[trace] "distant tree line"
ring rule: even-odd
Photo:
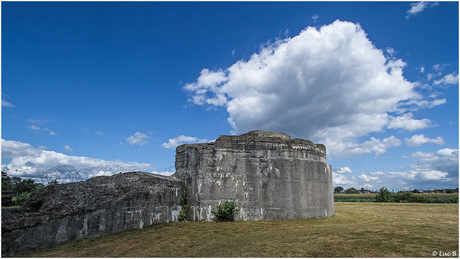
[[[342,193],[347,194],[358,194],[362,193],[363,194],[368,194],[372,192],[369,190],[365,190],[363,187],[359,190],[356,189],[352,187],[348,189],[344,190],[344,188],[340,186],[339,186],[334,189],[334,193],[338,194]]]
[[[334,202],[387,202],[410,203],[458,203],[458,194],[448,194],[444,195],[436,194],[420,194],[416,192],[406,191],[401,191],[396,193],[390,192],[386,187],[382,187],[376,195],[356,195],[364,193],[371,194],[368,191],[363,189],[358,191],[357,189],[353,188],[348,189],[344,191],[342,187],[336,187],[334,190],[335,193],[352,194],[356,194],[354,195],[334,195]]]
[[[22,179],[19,177],[11,177],[6,174],[8,173],[1,171],[2,197],[2,206],[10,206],[12,205],[21,206],[30,195],[34,191],[40,189],[44,187],[44,185],[40,183],[35,183],[35,181],[31,179]]]

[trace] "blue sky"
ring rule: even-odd
[[[111,164],[151,172],[174,171],[175,146],[184,143],[213,141],[221,135],[238,134],[257,129],[282,132],[326,145],[334,174],[334,186],[377,189],[383,186],[390,188],[458,188],[458,2],[205,2],[54,2],[42,3],[2,1],[2,170],[23,177],[34,177],[53,166],[68,165],[78,169]]]

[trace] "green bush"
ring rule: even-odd
[[[345,195],[334,195],[334,201],[337,202],[375,202],[375,195],[371,195],[355,194],[349,194]]]
[[[16,206],[22,206],[29,197],[31,193],[32,192],[24,192],[22,193],[21,193],[16,197],[14,202]]]
[[[376,194],[375,201],[378,202],[392,202],[393,200],[392,194],[391,193],[387,188],[383,187],[379,190],[379,192],[377,196]]]
[[[414,194],[412,192],[408,191],[404,191],[404,192],[393,194],[392,194],[394,202],[407,203],[416,202],[416,198]]]
[[[458,203],[458,196],[427,196],[425,199],[424,203]]]
[[[234,216],[236,212],[236,205],[234,201],[226,201],[224,204],[220,205],[217,206],[218,211],[217,212],[213,211],[210,212],[216,217],[216,221],[218,222],[229,221],[234,221]]]

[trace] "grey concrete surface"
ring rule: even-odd
[[[221,204],[228,200],[235,201],[238,209],[235,219],[240,220],[300,219],[328,217],[334,215],[333,191],[331,166],[327,164],[325,145],[314,144],[310,141],[301,139],[293,139],[287,134],[276,132],[253,131],[239,136],[220,136],[214,143],[186,144],[176,148],[176,172],[173,176],[185,181],[191,207],[187,216],[189,220],[198,221],[209,221],[213,220],[212,210],[217,211],[217,205]]]
[[[146,227],[154,224],[176,222],[181,208],[179,198],[183,192],[183,185],[181,181],[174,178],[140,172],[133,172],[107,176],[95,177],[83,182],[49,186],[44,189],[32,194],[29,200],[22,209],[2,209],[2,256],[12,256],[18,253],[53,245],[68,241]]]

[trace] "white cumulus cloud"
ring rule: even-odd
[[[458,177],[458,165],[459,153],[458,149],[444,148],[446,149],[441,149],[435,152],[416,152],[412,154],[412,158],[413,157],[418,159],[416,163],[412,165],[412,168],[419,170],[435,170],[447,172],[452,176]]]
[[[444,140],[442,137],[438,137],[434,139],[431,139],[426,137],[422,134],[418,134],[420,135],[414,135],[410,138],[405,138],[405,141],[408,146],[419,146],[426,143],[432,143],[440,145],[442,145],[444,144]]]
[[[203,69],[196,82],[188,83],[184,87],[190,94],[190,101],[196,104],[211,107],[223,107],[229,113],[228,122],[233,128],[232,133],[242,133],[256,129],[286,132],[292,136],[306,138],[321,143],[328,144],[328,152],[345,151],[344,145],[350,144],[354,147],[379,142],[372,138],[369,143],[356,143],[356,138],[364,136],[372,132],[383,132],[389,124],[392,128],[424,128],[430,121],[426,119],[416,120],[410,115],[394,118],[388,113],[400,111],[400,103],[423,99],[414,89],[416,84],[407,81],[401,73],[406,64],[401,59],[387,59],[382,50],[377,49],[367,37],[360,25],[349,22],[337,21],[317,29],[309,26],[297,36],[277,41],[273,44],[261,48],[260,52],[252,55],[247,61],[241,60],[225,69],[211,70]],[[388,145],[383,144],[383,148],[374,149],[377,154],[382,154]],[[392,141],[397,144],[395,140],[388,139],[386,142]],[[367,153],[360,150],[356,153]],[[338,145],[333,147],[330,143]]]
[[[174,149],[178,146],[187,143],[197,143],[197,142],[201,143],[209,141],[206,139],[199,139],[196,137],[187,136],[183,135],[181,135],[177,137],[172,139],[169,139],[168,143],[163,143],[162,146],[163,148]]]
[[[413,131],[429,127],[431,126],[431,121],[428,119],[424,119],[418,120],[413,118],[413,114],[410,112],[397,117],[394,117],[390,116],[390,121],[388,127],[390,129],[403,129],[411,131]]]
[[[374,175],[371,175],[363,173],[358,177],[361,179],[365,182],[374,182],[379,180],[379,177]]]
[[[10,159],[9,163],[2,164],[2,171],[9,173],[7,175],[23,177],[39,177],[40,174],[56,166],[68,166],[73,167],[77,170],[93,167],[108,166],[117,166],[123,168],[135,170],[152,170],[153,166],[149,164],[143,163],[116,161],[108,161],[100,159],[85,157],[70,156],[53,151],[49,151],[42,148],[36,148],[27,143],[1,139],[2,157],[4,159]]]
[[[441,149],[435,152],[414,152],[412,155],[413,158],[418,158],[416,162],[410,165],[411,170],[400,172],[389,172],[389,180],[396,181],[408,181],[414,188],[421,184],[429,184],[428,188],[451,186],[458,186],[458,165],[459,153],[458,149],[444,148],[446,149]]]
[[[132,136],[129,137],[125,140],[131,145],[143,145],[148,143],[148,141],[147,141],[150,137],[146,134],[138,132],[137,132]]]
[[[364,154],[369,153],[373,153],[377,156],[384,154],[389,148],[396,147],[401,145],[401,140],[393,136],[381,140],[374,137],[367,141],[360,143],[356,141],[343,141],[341,142],[336,140],[328,139],[323,143],[328,147],[328,152],[335,154],[335,156],[339,158],[350,157],[358,157]]]
[[[333,185],[336,186],[340,185],[345,186],[350,186],[356,184],[354,181],[349,179],[346,175],[342,174],[340,174],[333,172]]]

